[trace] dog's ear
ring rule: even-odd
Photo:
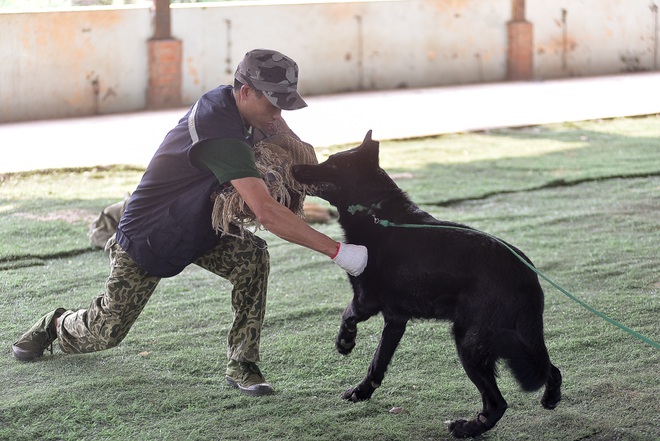
[[[364,140],[363,139],[363,144],[367,144],[368,142],[372,140],[372,130],[369,130],[366,134]]]
[[[372,137],[372,130],[369,130],[366,135],[361,146],[360,150],[364,151],[368,154],[371,159],[378,163],[379,147],[379,142],[372,140],[371,135]]]

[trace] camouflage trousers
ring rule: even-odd
[[[59,318],[57,333],[60,348],[67,353],[84,353],[104,350],[118,345],[128,333],[159,283],[160,279],[143,271],[115,241],[113,236],[106,246],[110,256],[111,271],[105,286],[105,292],[94,299],[87,310],[67,311]],[[230,360],[254,362],[259,361],[259,344],[262,325],[265,313],[267,284],[270,266],[266,242],[246,230],[243,238],[227,235],[223,236],[218,245],[196,260],[195,264],[228,280],[233,286],[231,297],[233,320],[227,339],[227,355]]]

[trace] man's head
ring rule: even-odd
[[[235,73],[235,79],[241,83],[262,92],[269,102],[279,109],[288,110],[295,110],[308,106],[297,91],[298,75],[298,66],[292,59],[274,50],[256,49],[248,52],[239,64]]]

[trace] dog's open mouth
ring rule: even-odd
[[[320,196],[324,193],[331,191],[335,191],[337,188],[337,186],[331,183],[327,182],[323,182],[319,183],[309,184],[309,194],[313,196]]]

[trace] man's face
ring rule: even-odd
[[[281,109],[276,107],[262,94],[249,87],[243,86],[239,92],[239,112],[246,123],[255,128],[264,130],[278,121],[281,117]]]

